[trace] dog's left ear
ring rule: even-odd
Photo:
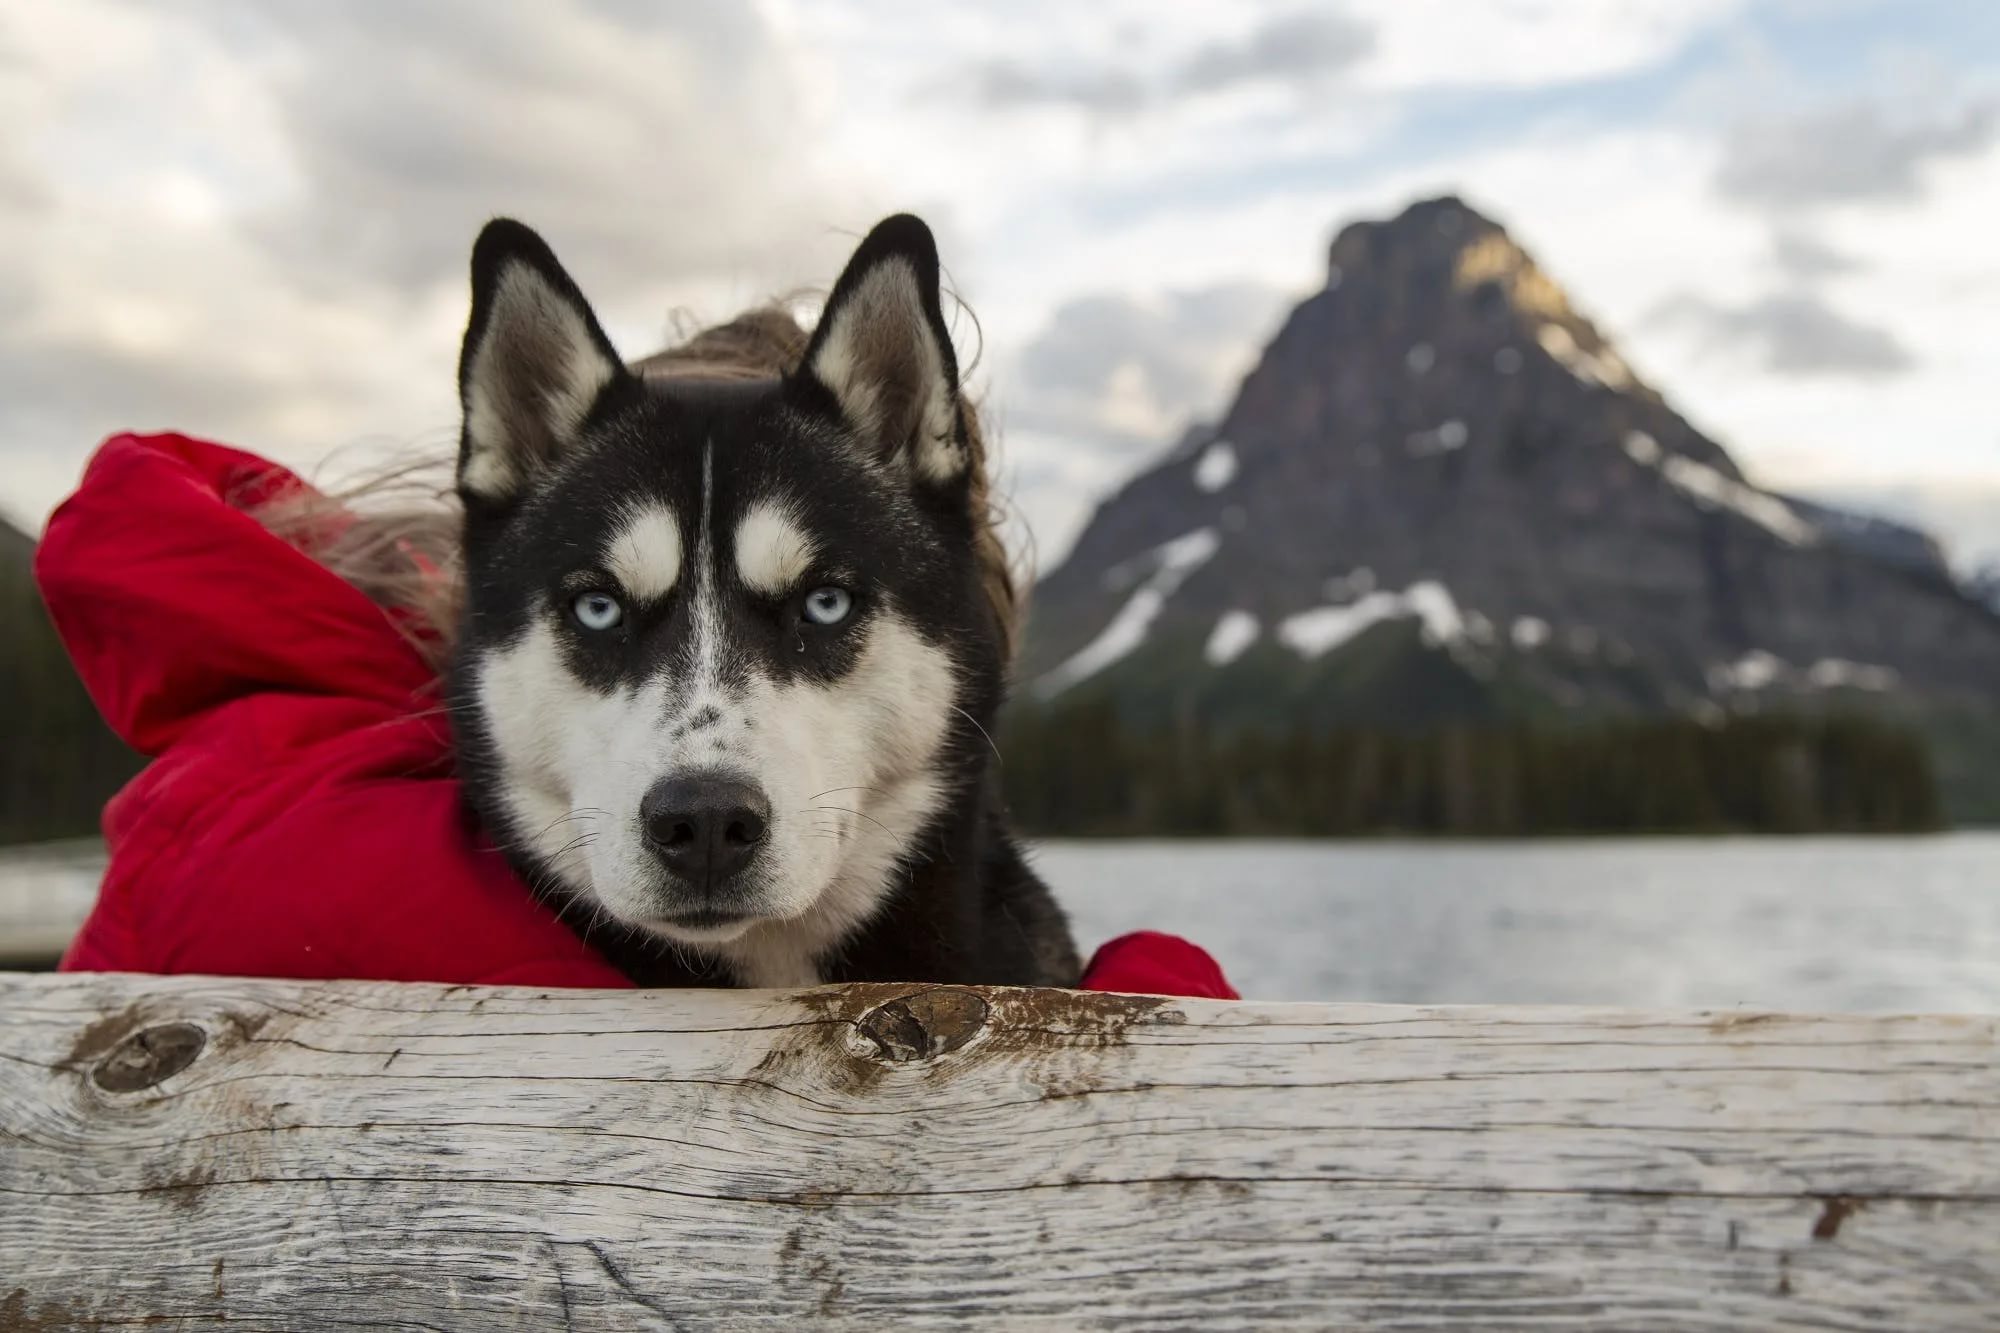
[[[471,262],[472,308],[458,370],[464,420],[458,474],[459,491],[469,501],[498,505],[511,501],[576,443],[584,423],[603,391],[627,373],[581,292],[543,240],[530,228],[506,218],[489,222],[476,241]]]
[[[942,316],[937,249],[928,226],[907,213],[882,221],[868,234],[837,281],[803,358],[801,371],[829,393],[847,422],[889,460],[907,467],[919,478],[939,484],[965,476],[968,457],[959,416],[958,372],[954,350]]]

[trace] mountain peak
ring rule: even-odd
[[[1328,284],[1293,309],[1217,423],[1191,433],[1101,506],[1064,563],[1039,586],[1025,666],[1041,691],[1149,689],[1177,706],[1225,714],[1236,700],[1283,697],[1305,713],[1390,706],[1341,673],[1377,671],[1382,681],[1431,681],[1393,706],[1435,719],[1462,707],[1704,711],[1788,689],[1857,688],[1939,699],[1990,699],[2000,672],[2000,627],[1942,582],[1883,562],[1806,511],[1749,483],[1726,452],[1641,381],[1556,282],[1498,223],[1451,195],[1415,203],[1392,219],[1344,226],[1330,246]],[[1432,678],[1387,655],[1399,632],[1419,649]]]
[[[1438,325],[1476,322],[1503,310],[1513,315],[1514,332],[1526,332],[1571,373],[1613,389],[1648,393],[1596,327],[1576,311],[1564,289],[1499,224],[1453,194],[1415,202],[1390,221],[1353,223],[1343,228],[1329,247],[1328,292],[1361,280],[1381,293],[1375,300],[1409,308],[1416,319]]]
[[[1337,286],[1350,271],[1387,264],[1397,267],[1425,263],[1448,271],[1463,250],[1495,236],[1505,239],[1505,229],[1451,193],[1411,204],[1402,213],[1386,221],[1359,221],[1343,227],[1329,247],[1329,286]]]

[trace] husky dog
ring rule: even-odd
[[[576,285],[534,231],[510,219],[488,223],[472,250],[472,308],[458,373],[464,417],[456,477],[463,510],[464,608],[448,685],[466,789],[478,815],[526,879],[587,939],[642,985],[801,986],[842,979],[1074,985],[1081,971],[1064,917],[1007,832],[990,731],[1004,691],[1014,608],[987,510],[983,456],[941,309],[936,244],[920,219],[898,215],[867,235],[833,289],[815,330],[775,374],[703,373],[699,355],[657,373],[623,364]]]

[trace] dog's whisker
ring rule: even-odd
[[[881,794],[883,789],[870,786],[855,786],[851,787],[839,787],[822,792],[808,798],[811,801],[818,801],[825,796],[847,791],[860,791]]]
[[[878,819],[857,810],[845,807],[818,805],[810,809],[837,811],[867,820],[893,837],[895,832]]]
[[[564,823],[581,820],[588,821],[604,813],[601,809],[585,807],[573,810],[553,821],[536,836],[537,841],[546,836],[558,826]]]
[[[950,706],[971,724],[986,741],[994,756],[997,764],[1004,766],[1004,760],[992,738],[985,728],[968,711],[954,704]]]

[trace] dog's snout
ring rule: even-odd
[[[716,885],[748,866],[765,839],[770,813],[769,799],[753,784],[719,774],[698,775],[664,778],[649,789],[641,802],[640,819],[648,846],[670,868],[693,883],[706,887]]]

